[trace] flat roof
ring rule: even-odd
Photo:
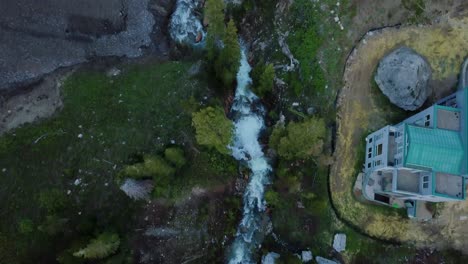
[[[406,124],[405,127],[405,137],[409,143],[405,152],[404,163],[407,165],[418,167],[429,168],[435,171],[458,175],[460,175],[462,162],[464,154],[464,149],[460,134],[456,131],[435,128],[421,127]]]

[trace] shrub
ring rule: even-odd
[[[67,197],[63,191],[55,188],[55,189],[42,190],[39,195],[38,199],[40,207],[45,209],[50,213],[54,213],[59,211],[65,208],[67,204]]]
[[[175,173],[175,169],[167,162],[162,158],[159,156],[145,156],[143,165],[144,167],[144,172],[151,176],[156,180],[163,178],[167,178],[174,175]]]
[[[324,120],[320,118],[311,118],[300,123],[290,122],[285,129],[279,126],[275,127],[275,130],[280,130],[272,133],[274,136],[270,141],[270,146],[276,149],[279,156],[288,160],[299,159],[313,159],[318,157],[321,153],[323,149],[323,141],[326,135],[326,129]]]
[[[120,172],[120,178],[127,177],[135,179],[154,178],[165,178],[171,176],[175,173],[175,169],[168,164],[164,159],[159,156],[147,155],[142,163],[139,163],[127,166]]]
[[[265,200],[267,203],[269,205],[273,207],[279,207],[281,200],[279,196],[278,192],[277,192],[273,190],[268,190],[265,194]]]
[[[22,218],[18,223],[18,231],[22,234],[28,234],[34,231],[34,224],[31,219],[26,218]]]
[[[178,169],[182,167],[186,164],[187,161],[185,157],[184,152],[182,149],[175,147],[171,147],[173,148],[167,148],[164,153],[165,157],[165,159],[175,166]]]
[[[38,226],[38,230],[52,236],[56,235],[66,230],[66,224],[68,223],[68,219],[59,217],[56,215],[47,215],[45,221]]]

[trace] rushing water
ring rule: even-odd
[[[243,197],[243,216],[238,228],[236,237],[231,247],[228,257],[229,264],[246,263],[253,263],[252,254],[260,245],[262,241],[262,216],[264,215],[265,207],[264,193],[265,185],[269,182],[268,178],[271,168],[258,140],[260,132],[264,129],[264,119],[265,111],[258,98],[249,88],[252,82],[249,75],[251,68],[247,60],[245,49],[242,47],[241,56],[241,64],[237,76],[237,87],[234,102],[231,111],[234,117],[235,126],[234,139],[231,148],[233,157],[238,160],[246,163],[251,171],[250,179]]]
[[[197,11],[201,6],[202,1],[198,0],[177,0],[176,9],[172,15],[169,27],[170,34],[172,39],[179,43],[183,43],[192,45],[196,43],[197,36],[201,35],[201,42],[205,37],[205,33],[199,17],[197,15]]]

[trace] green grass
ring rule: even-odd
[[[289,92],[287,96],[296,101],[302,101],[307,105],[313,105],[321,115],[330,120],[334,120],[334,102],[337,92],[342,87],[341,78],[345,56],[347,47],[342,43],[347,43],[346,30],[341,30],[338,24],[334,21],[334,17],[338,16],[342,24],[346,25],[347,21],[351,19],[351,9],[347,9],[347,1],[340,1],[340,7],[336,7],[336,1],[323,1],[319,4],[312,1],[302,0],[294,1],[290,9],[284,30],[290,31],[287,41],[291,51],[299,62],[297,71],[289,73],[284,76],[290,87]]]
[[[172,139],[178,144],[187,141],[194,141],[191,125],[191,113],[184,110],[183,103],[191,96],[198,98],[208,93],[205,82],[187,76],[189,63],[168,62],[160,64],[150,64],[124,67],[122,75],[111,78],[100,72],[83,70],[70,77],[63,86],[64,108],[51,118],[38,123],[26,125],[0,137],[0,219],[0,236],[15,240],[8,254],[13,254],[27,262],[37,257],[42,257],[46,260],[55,259],[55,254],[80,233],[84,234],[111,227],[122,233],[127,231],[137,204],[131,202],[115,185],[114,178],[119,170],[132,161],[135,155],[162,152]],[[40,191],[57,188],[64,194],[70,189],[69,200],[65,209],[57,213],[59,217],[66,219],[66,229],[51,237],[35,228],[29,235],[20,234],[18,227],[19,222],[24,228],[24,219],[28,219],[37,226],[45,223],[48,211],[40,207],[38,199]],[[199,178],[202,184],[209,184],[211,175],[225,179],[232,170],[224,173],[210,166],[204,155],[190,157],[190,162],[198,160],[197,165],[209,169],[189,171],[195,167],[188,166],[180,179]],[[178,180],[186,187],[200,182]],[[80,187],[73,184],[76,178],[81,180]],[[233,161],[227,160],[228,167],[232,168]]]

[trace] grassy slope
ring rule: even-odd
[[[117,172],[137,154],[159,152],[173,139],[178,145],[183,141],[194,141],[190,112],[181,107],[190,96],[199,97],[207,92],[206,84],[187,75],[189,63],[170,62],[170,63],[127,66],[118,77],[109,78],[105,74],[91,71],[80,71],[69,78],[63,86],[64,108],[52,118],[38,123],[27,125],[1,137],[0,142],[0,203],[1,213],[0,234],[4,237],[16,240],[14,250],[20,257],[26,250],[38,254],[55,254],[53,247],[61,248],[79,232],[86,232],[73,225],[89,221],[93,222],[93,229],[114,228],[124,232],[132,218],[132,208],[138,205],[130,202],[114,183],[113,179]],[[205,152],[200,155],[190,155],[190,164],[173,183],[174,195],[179,195],[195,184],[205,185],[222,183],[230,175],[235,175],[235,163],[214,153]],[[59,213],[69,221],[67,233],[56,236],[58,243],[35,228],[45,220],[46,211],[40,208],[37,199],[39,192],[55,188],[64,192],[71,191],[66,209]],[[17,223],[22,219],[32,219],[35,231],[26,235],[17,233]],[[75,179],[81,179],[81,185],[74,186]],[[0,248],[10,246],[0,244]]]

